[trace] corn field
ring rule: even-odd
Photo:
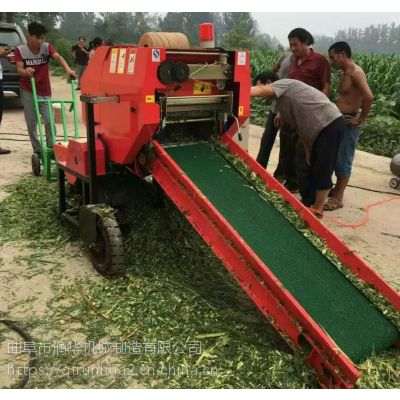
[[[378,98],[379,95],[384,95],[387,100],[396,102],[395,112],[400,116],[400,56],[392,55],[383,55],[379,56],[371,54],[355,54],[353,58],[356,64],[360,66],[366,74],[368,83],[375,98]],[[251,63],[251,69],[252,77],[254,77],[259,73],[265,71],[270,70],[280,56],[281,52],[277,51],[271,51],[269,52],[255,52],[250,55]],[[334,101],[338,95],[338,91],[340,75],[339,71],[333,70],[332,76],[331,93],[331,100]]]
[[[400,152],[400,56],[391,55],[353,54],[354,62],[362,68],[366,75],[369,86],[374,96],[374,101],[370,116],[363,126],[359,141],[358,148],[376,154],[391,157]],[[281,55],[281,51],[269,51],[265,52],[251,52],[250,57],[252,79],[259,73],[270,70]],[[259,99],[253,99],[252,104],[251,122],[258,125],[264,125],[266,120],[267,108],[264,102]],[[338,96],[340,74],[339,70],[332,70],[331,93],[331,100],[335,101]]]

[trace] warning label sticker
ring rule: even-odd
[[[119,59],[118,64],[118,74],[122,74],[124,73],[125,65],[126,53],[126,49],[120,49]]]
[[[238,114],[239,116],[243,116],[244,111],[244,107],[243,106],[239,106],[239,110]]]
[[[211,94],[212,88],[212,84],[210,83],[195,82],[194,85],[194,89],[193,94],[197,95],[206,94]]]
[[[155,101],[155,96],[153,95],[147,95],[146,98],[146,103],[154,103]]]
[[[246,52],[238,52],[237,65],[246,65]]]
[[[110,62],[110,67],[109,72],[111,73],[115,73],[116,71],[117,58],[118,54],[118,49],[112,49],[112,52]]]
[[[129,57],[127,73],[130,74],[134,74],[135,64],[136,59],[137,49],[130,49],[129,52]]]

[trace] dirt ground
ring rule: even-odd
[[[360,228],[345,228],[325,219],[324,223],[354,251],[365,260],[387,280],[395,286],[400,285],[399,249],[400,245],[400,223],[399,202],[395,201],[371,208],[369,222]],[[43,269],[33,276],[26,277],[27,264],[19,258],[31,254],[25,248],[23,243],[7,244],[0,248],[0,257],[4,260],[0,267],[0,313],[12,311],[13,318],[22,318],[27,315],[46,313],[46,302],[53,295],[49,288],[52,278],[48,272],[52,267],[50,262]],[[365,189],[349,187],[346,193],[344,208],[328,214],[339,221],[354,224],[361,222],[365,216],[365,206],[395,196],[390,194],[371,192],[366,189],[400,194],[389,187],[391,176],[389,168],[390,159],[357,151],[351,184]],[[12,154],[0,157],[0,201],[6,197],[3,186],[16,180],[24,173],[30,172],[31,147],[27,134],[23,111],[19,100],[6,95],[5,107],[2,125],[0,129],[0,146],[11,149]],[[71,259],[64,255],[80,250],[67,248],[61,253],[50,253],[44,257],[48,262],[56,258],[61,266],[64,284],[72,284],[76,276],[90,276],[96,279],[96,274],[92,269],[88,258],[83,254]],[[71,97],[70,87],[65,80],[54,76],[52,80],[53,98],[66,99]],[[253,157],[257,155],[260,140],[263,129],[256,126],[251,126],[249,152]],[[5,348],[0,346],[0,386],[8,386],[13,380],[6,371],[7,367],[1,361],[7,359]],[[278,139],[271,157],[273,165],[269,165],[269,172],[273,172],[276,165],[279,149]],[[72,114],[67,113],[67,125],[71,136],[73,130]],[[82,135],[85,131],[81,116],[81,109],[79,109],[80,124],[79,129]],[[58,125],[58,137],[62,138],[62,125]],[[69,332],[73,337],[73,328]]]

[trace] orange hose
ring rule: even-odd
[[[400,196],[396,196],[376,203],[366,205],[366,214],[365,218],[361,223],[357,224],[347,224],[336,220],[328,216],[324,213],[316,210],[312,208],[309,208],[312,213],[317,214],[315,213],[322,215],[333,222],[339,225],[346,227],[350,227],[354,228],[362,226],[366,224],[369,218],[369,208],[388,202],[396,200],[400,200]]]

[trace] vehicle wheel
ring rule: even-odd
[[[40,175],[41,165],[40,166],[41,161],[41,157],[36,153],[34,153],[31,158],[32,170],[34,176],[38,176]]]
[[[111,218],[100,219],[97,223],[97,245],[90,249],[90,258],[95,269],[102,275],[111,276],[122,272],[124,263],[124,248],[123,241],[120,229],[116,221]]]
[[[399,187],[400,183],[398,178],[393,178],[390,180],[390,184],[391,188],[395,189]]]

